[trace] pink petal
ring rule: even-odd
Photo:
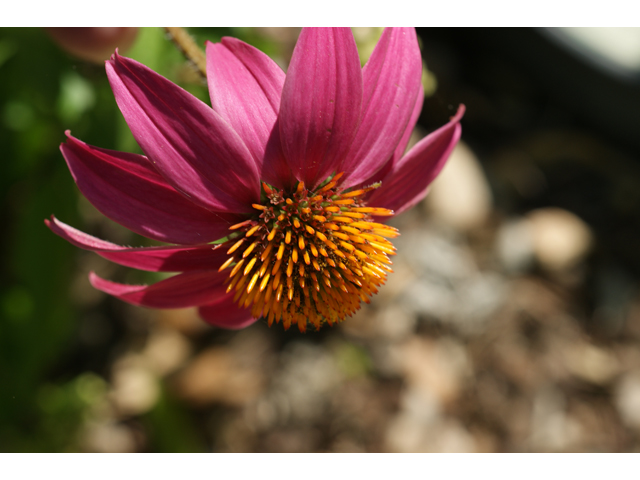
[[[294,187],[297,183],[285,156],[284,155],[280,134],[280,120],[277,119],[268,141],[266,148],[264,161],[262,165],[261,178],[265,180],[270,184],[280,189],[288,190]]]
[[[251,309],[239,308],[233,301],[233,295],[229,294],[213,304],[199,307],[199,315],[209,324],[223,328],[230,329],[242,329],[256,322],[258,320],[251,316]]]
[[[251,152],[263,179],[272,184],[280,183],[280,177],[274,172],[289,172],[284,155],[270,154],[265,159],[265,150],[275,124],[280,106],[280,101],[285,75],[281,68],[269,57],[259,50],[235,38],[224,37],[221,43],[207,43],[207,77],[213,109],[240,135]]]
[[[380,170],[361,182],[359,188],[363,186],[367,186],[380,181],[387,176],[393,167],[399,160],[403,156],[421,112],[423,104],[424,96],[422,86],[416,99],[415,105],[411,116],[404,133],[397,147],[392,156],[383,166]]]
[[[422,109],[424,98],[424,89],[421,85],[408,123],[395,151],[394,152],[391,161],[394,165],[404,154],[416,124],[420,116]]]
[[[460,105],[456,114],[447,124],[427,136],[419,142],[394,166],[389,174],[382,181],[382,186],[374,192],[367,203],[371,206],[377,206],[392,209],[397,214],[401,213],[416,204],[426,196],[428,186],[443,168],[451,152],[459,140],[461,133],[461,127],[459,123],[465,111],[464,105]]]
[[[242,217],[230,214],[215,213],[200,207],[190,201],[168,184],[154,169],[148,159],[143,156],[103,149],[91,146],[73,137],[67,132],[68,140],[60,148],[72,175],[83,195],[100,211],[108,217],[135,232],[147,237],[171,243],[186,244],[199,244],[214,241],[227,235],[229,226],[240,221]]]
[[[385,163],[391,158],[406,131],[421,89],[422,62],[415,29],[411,28],[388,28],[384,32],[371,57],[363,69],[364,92],[362,122],[344,163],[343,169],[346,173],[343,186],[352,186],[362,182],[382,168]]]
[[[204,271],[182,273],[148,286],[144,285],[130,285],[122,284],[103,279],[93,272],[89,273],[89,279],[93,287],[131,304],[153,308],[182,308],[209,304],[216,301],[226,294],[226,286],[223,281],[228,277],[223,273]]]
[[[107,74],[118,105],[138,143],[162,176],[179,191],[184,193],[194,202],[213,211],[248,213],[252,211],[251,204],[259,201],[260,187],[258,169],[248,148],[233,128],[208,106],[187,92],[136,61],[120,56],[116,53],[106,64]]]
[[[304,28],[301,33],[294,51],[283,89],[279,119],[283,151],[296,178],[303,181],[312,188],[325,179],[340,167],[354,137],[360,118],[362,99],[362,76],[356,44],[349,28]]]
[[[228,257],[225,249],[215,245],[205,245],[181,247],[176,246],[164,247],[145,247],[133,248],[121,246],[99,239],[78,230],[60,221],[52,215],[51,220],[45,219],[45,224],[56,234],[78,247],[95,252],[105,258],[121,265],[148,271],[160,271],[177,272],[195,270],[217,270]]]

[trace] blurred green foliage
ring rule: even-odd
[[[61,50],[39,29],[0,28],[0,182],[2,233],[0,240],[2,262],[0,283],[0,452],[75,451],[80,449],[78,430],[91,405],[105,392],[100,372],[89,372],[87,366],[74,364],[69,353],[77,340],[82,302],[72,297],[70,285],[80,251],[52,234],[42,222],[52,214],[82,230],[84,225],[79,214],[79,194],[59,150],[66,129],[87,143],[102,147],[132,152],[140,152],[116,105],[103,67],[75,59]],[[208,103],[205,84],[198,81],[186,84],[182,80],[190,67],[162,29],[140,29],[136,43],[127,54],[184,87]],[[205,448],[193,432],[185,431],[182,408],[163,395],[162,400],[144,420],[152,431],[151,448],[167,451],[193,451]],[[234,35],[245,39],[268,52],[274,48],[268,43],[261,43],[254,31],[245,29],[194,29],[193,33],[201,46],[206,38],[216,42],[222,35]]]

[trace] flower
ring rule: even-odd
[[[296,323],[300,330],[340,322],[353,313],[385,282],[395,250],[389,240],[399,234],[382,220],[404,211],[421,200],[460,137],[464,105],[448,123],[423,139],[402,156],[422,107],[421,58],[414,28],[386,28],[367,64],[361,69],[353,34],[346,28],[305,28],[300,34],[286,75],[267,55],[239,40],[230,37],[206,46],[210,107],[138,62],[115,53],[105,66],[118,105],[145,156],[107,150],[85,144],[69,134],[60,149],[81,192],[104,215],[143,236],[177,245],[158,247],[134,248],[119,246],[80,232],[53,217],[45,222],[52,231],[78,247],[93,251],[115,263],[143,270],[183,272],[151,285],[125,285],[103,279],[92,272],[89,279],[94,287],[132,304],[155,308],[198,307],[200,316],[212,325],[233,329],[245,327],[262,317],[270,324],[282,322],[285,329]]]

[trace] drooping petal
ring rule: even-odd
[[[361,182],[359,188],[363,186],[367,186],[380,181],[387,176],[393,167],[402,157],[405,152],[413,131],[420,115],[422,109],[424,98],[423,88],[421,87],[415,103],[413,111],[404,133],[397,147],[392,156],[383,166],[379,171],[373,174]]]
[[[187,195],[194,202],[213,211],[251,213],[251,204],[259,200],[260,186],[257,166],[248,148],[232,127],[208,106],[181,88],[136,61],[120,56],[116,53],[106,64],[107,74],[118,105],[137,142],[159,172],[173,187]]]
[[[78,247],[95,252],[105,258],[121,265],[143,270],[154,271],[177,272],[199,270],[216,270],[228,257],[225,249],[215,245],[152,247],[143,247],[135,248],[120,246],[97,238],[80,231],[60,221],[52,215],[51,220],[45,219],[45,224],[56,234]]]
[[[224,37],[220,43],[207,42],[206,50],[207,58],[207,77],[212,107],[240,135],[251,152],[263,179],[272,184],[276,183],[280,178],[271,172],[281,171],[288,172],[288,167],[284,155],[271,152],[265,159],[265,150],[275,124],[280,105],[281,94],[285,78],[284,72],[270,57],[254,47],[234,38]]]
[[[198,244],[211,242],[227,235],[228,226],[238,222],[241,217],[231,214],[211,212],[193,203],[167,183],[154,169],[147,158],[138,155],[103,149],[91,146],[73,137],[67,132],[68,140],[60,148],[75,181],[83,195],[104,215],[131,230],[146,237],[171,243],[184,244]]]
[[[230,294],[224,297],[214,304],[202,306],[198,309],[199,315],[209,324],[223,328],[230,329],[242,329],[256,322],[256,318],[252,317],[250,309],[239,308],[233,301],[233,295]]]
[[[209,304],[216,301],[226,294],[226,286],[223,281],[228,277],[223,273],[208,271],[197,271],[195,272],[187,272],[179,274],[151,285],[132,285],[122,284],[103,279],[93,272],[89,273],[89,280],[93,287],[118,298],[131,304],[153,308],[182,308]]]
[[[363,69],[364,95],[362,109],[362,122],[341,169],[345,171],[343,183],[345,187],[356,185],[377,172],[390,159],[406,131],[421,89],[422,62],[415,29],[411,28],[388,28],[384,32],[369,60]]]
[[[444,166],[451,152],[459,140],[461,133],[461,127],[459,122],[464,114],[465,109],[464,105],[460,105],[456,114],[447,124],[430,134],[418,143],[393,167],[391,171],[382,181],[381,187],[374,191],[367,203],[371,206],[388,208],[394,210],[396,215],[401,213],[417,203],[425,197],[428,185],[432,182]]]
[[[283,89],[279,118],[281,139],[284,153],[295,177],[312,187],[316,185],[339,167],[353,140],[360,118],[362,99],[362,75],[355,41],[349,28],[304,28],[301,33],[293,53]]]

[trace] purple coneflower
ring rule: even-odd
[[[261,318],[305,331],[309,323],[317,329],[325,322],[331,325],[353,314],[385,282],[395,250],[389,240],[400,233],[382,221],[411,207],[425,197],[428,186],[440,171],[460,136],[463,105],[449,122],[403,154],[422,107],[421,58],[414,28],[386,28],[367,64],[361,69],[354,38],[349,28],[305,28],[300,34],[286,75],[266,54],[239,40],[229,37],[207,45],[207,77],[212,107],[139,63],[116,53],[105,66],[118,105],[145,156],[102,149],[85,144],[71,136],[60,148],[79,189],[102,214],[143,236],[177,245],[162,247],[131,248],[115,245],[78,231],[53,217],[45,222],[52,231],[77,246],[92,251],[119,264],[143,270],[183,272],[152,285],[128,285],[111,282],[91,273],[89,279],[94,287],[130,303],[153,308],[199,307],[200,316],[213,325],[228,328],[243,328]]]

